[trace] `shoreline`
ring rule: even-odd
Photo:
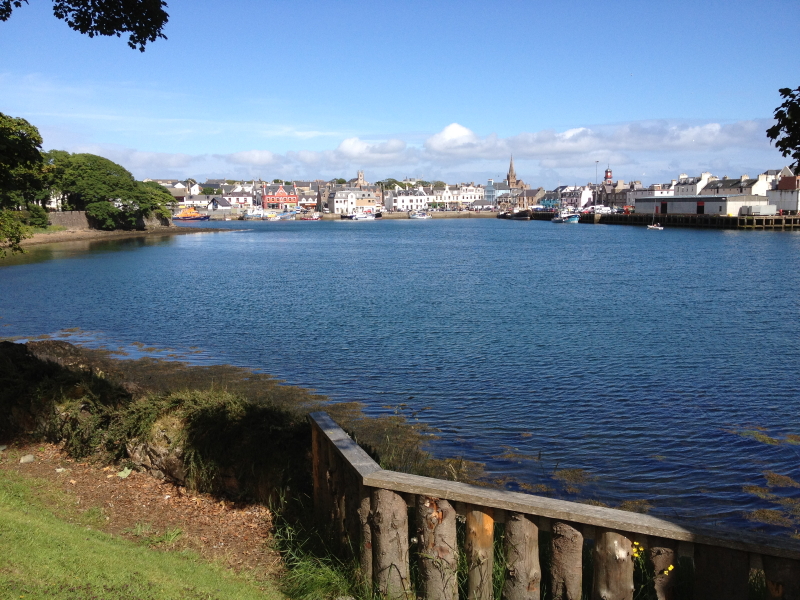
[[[225,231],[232,231],[227,229],[195,228],[174,226],[142,231],[115,230],[110,231],[91,229],[69,229],[51,232],[42,232],[36,233],[30,238],[23,240],[20,245],[24,247],[55,243],[62,243],[78,241],[97,241],[170,235],[181,235],[193,233],[207,233]]]

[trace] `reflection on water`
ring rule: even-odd
[[[431,450],[484,462],[491,477],[506,487],[616,505],[651,506],[651,513],[755,527],[744,515],[799,504],[800,488],[774,486],[767,471],[800,481],[800,447],[791,436],[800,434],[798,366],[800,362],[800,276],[782,266],[800,261],[800,234],[671,229],[655,234],[639,228],[467,219],[423,221],[247,223],[248,231],[224,236],[191,235],[91,243],[83,248],[31,248],[43,258],[0,270],[0,331],[6,335],[37,335],[75,327],[102,334],[95,339],[130,348],[136,341],[204,362],[228,363],[261,370],[340,400],[362,400],[373,414],[399,411],[441,430]],[[210,226],[240,228],[240,222]]]
[[[29,264],[58,259],[72,258],[82,256],[88,253],[98,253],[128,251],[147,246],[168,245],[175,237],[171,235],[149,235],[143,236],[109,240],[110,239],[82,240],[48,244],[41,244],[25,247],[25,252],[6,256],[6,258],[0,260],[0,267]]]

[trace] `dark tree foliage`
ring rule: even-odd
[[[166,39],[162,32],[168,20],[167,3],[161,0],[53,0],[53,11],[55,16],[64,21],[74,30],[92,37],[97,35],[121,37],[123,33],[129,34],[128,45],[143,52],[147,43],[152,42],[159,38]],[[0,21],[8,20],[14,8],[20,7],[29,0],[0,0]]]
[[[767,137],[773,141],[784,157],[791,157],[794,161],[791,167],[797,174],[800,169],[800,86],[796,89],[783,88],[778,91],[784,100],[782,105],[775,109],[774,116],[776,123],[766,131]]]
[[[19,205],[24,203],[24,194],[37,191],[41,186],[39,179],[40,168],[43,159],[41,151],[42,139],[36,127],[24,119],[11,117],[0,112],[0,208],[15,208]]]

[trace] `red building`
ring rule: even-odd
[[[296,190],[293,185],[285,185],[274,184],[270,185],[264,184],[262,188],[262,206],[267,209],[286,210],[291,210],[297,208],[298,202],[298,195]]]

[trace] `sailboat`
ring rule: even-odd
[[[647,225],[647,229],[650,230],[663,230],[664,228],[660,224],[655,222],[655,217],[656,205],[654,200],[654,206],[653,210],[652,223],[649,225]]]

